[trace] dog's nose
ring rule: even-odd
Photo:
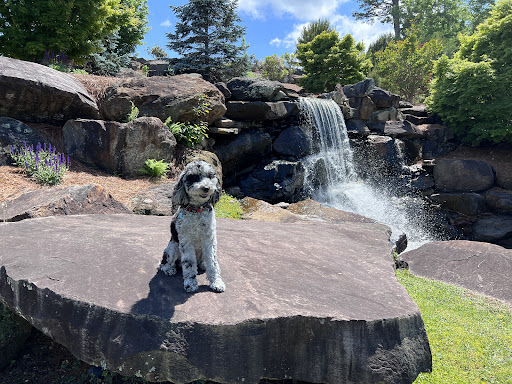
[[[205,193],[209,192],[210,188],[208,187],[202,187],[201,190]]]

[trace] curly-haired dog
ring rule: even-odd
[[[177,183],[174,188],[172,199],[173,207],[179,207],[171,222],[171,239],[164,252],[162,263],[160,267],[163,272],[169,275],[176,275],[176,264],[181,262],[183,274],[185,291],[194,292],[198,290],[198,283],[196,278],[198,267],[206,271],[206,275],[211,289],[216,292],[223,292],[225,288],[217,258],[217,248],[216,225],[214,206],[219,201],[221,189],[219,178],[213,167],[204,161],[193,161],[187,165],[180,175]]]

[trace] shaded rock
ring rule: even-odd
[[[430,116],[426,117],[420,117],[412,115],[406,114],[404,114],[403,117],[405,120],[411,122],[412,124],[419,125],[433,124],[436,120],[434,118]]]
[[[297,115],[299,111],[297,104],[293,102],[283,101],[278,102],[248,101],[229,101],[227,104],[227,109],[226,116],[235,120],[277,120]]]
[[[370,97],[365,96],[363,97],[354,97],[349,99],[349,103],[350,107],[356,109],[358,113],[358,118],[362,120],[368,120],[373,113],[375,111],[376,107],[374,103]]]
[[[0,370],[8,366],[12,360],[16,359],[17,355],[30,335],[32,327],[26,320],[18,316],[0,302],[0,351],[2,352],[0,355]]]
[[[485,202],[483,196],[477,193],[441,193],[439,194],[432,194],[430,197],[433,201],[440,204],[443,208],[454,211],[458,213],[473,216],[477,216],[482,213],[485,207]]]
[[[401,102],[399,106],[400,106],[400,109],[403,114],[407,114],[419,117],[428,117],[429,115],[427,108],[425,105],[413,105],[409,103],[405,102]]]
[[[411,185],[414,189],[421,190],[426,190],[434,187],[434,182],[433,177],[429,175],[421,174],[411,180]]]
[[[369,94],[369,96],[373,102],[376,108],[381,109],[386,109],[391,107],[398,108],[399,106],[400,97],[390,92],[379,87],[374,87],[372,91]]]
[[[256,131],[240,132],[235,138],[227,140],[218,140],[214,149],[223,167],[225,177],[230,177],[235,175],[248,168],[257,164],[271,152],[272,148],[272,140],[269,134]]]
[[[366,135],[370,134],[370,131],[366,124],[363,120],[359,119],[351,119],[346,121],[346,126],[348,134],[349,133],[355,133],[361,135]]]
[[[359,97],[363,97],[369,95],[375,87],[375,83],[373,79],[368,78],[363,81],[353,84],[343,86],[343,91],[344,95],[348,98]]]
[[[286,156],[291,156],[297,158],[299,158],[309,153],[310,149],[310,141],[302,129],[298,127],[289,127],[281,132],[281,133],[273,143],[273,147],[274,151],[281,155]]]
[[[124,205],[112,197],[102,186],[93,184],[83,186],[57,187],[46,189],[36,190],[26,193],[15,199],[7,202],[7,207],[4,219],[9,222],[14,222],[26,219],[59,215],[100,214],[111,214],[130,213],[130,210]]]
[[[443,159],[436,162],[434,169],[434,176],[435,186],[437,190],[445,192],[477,192],[487,190],[493,186],[495,180],[493,167],[488,163],[484,161],[472,160]]]
[[[475,240],[489,242],[498,244],[505,243],[509,243],[509,241],[512,237],[512,216],[495,215],[481,218],[474,223],[472,228],[473,230],[473,236]]]
[[[394,142],[392,138],[387,136],[369,135],[367,139],[367,143],[369,146],[369,150],[372,155],[378,160],[384,161],[387,163],[391,163],[395,157],[395,152]]]
[[[493,244],[473,241],[455,240],[443,242],[434,242],[428,243],[414,250],[403,253],[400,258],[408,263],[410,272],[414,275],[442,281],[459,286],[512,303],[512,286],[509,279],[512,274],[512,251]]]
[[[440,143],[436,141],[430,140],[424,140],[421,145],[421,150],[420,148],[421,156],[425,160],[433,160],[439,157],[447,154],[455,148],[455,144],[445,143]]]
[[[411,139],[415,139],[421,137],[421,134],[416,130],[416,126],[407,121],[385,121],[383,122],[378,122],[368,123],[368,127],[372,130],[391,137]],[[381,113],[388,112],[385,111]]]
[[[439,124],[421,124],[416,126],[416,131],[420,133],[426,139],[434,141],[438,143],[444,143],[454,138],[453,134],[449,128],[443,125]]]
[[[225,82],[218,82],[214,84],[224,96],[226,100],[231,98],[231,92],[228,88]]]
[[[296,84],[285,83],[281,83],[282,87],[282,91],[286,94],[287,97],[292,98],[298,98],[300,94],[301,95],[305,93],[305,89],[302,87]]]
[[[102,112],[104,117],[109,120],[124,122],[132,108],[131,101],[139,110],[139,116],[150,116],[157,117],[164,122],[169,117],[174,121],[196,121],[193,109],[198,105],[200,95],[207,95],[210,111],[205,118],[209,124],[223,116],[226,111],[224,95],[214,85],[200,78],[189,75],[176,75],[178,76],[150,77],[138,79],[128,79],[107,89],[102,106]]]
[[[238,77],[232,79],[227,83],[227,87],[231,93],[231,97],[233,100],[244,101],[278,101],[286,97],[282,83],[259,78]]]
[[[497,213],[508,214],[512,214],[512,191],[505,190],[497,188],[493,188],[484,194],[485,202],[489,209]]]
[[[163,160],[168,163],[173,161],[176,141],[169,129],[160,119],[153,117],[140,117],[129,123],[121,123],[109,121],[77,119],[68,121],[63,128],[63,133],[65,149],[65,153],[85,163],[113,173],[118,173],[124,176],[134,176],[140,174],[140,170],[147,159]]]
[[[295,162],[278,160],[274,160],[272,163],[268,164],[261,169],[257,169],[239,183],[240,188],[245,195],[261,200],[273,203],[283,201],[287,202],[296,201],[300,198],[303,189],[305,172],[301,162]]]
[[[269,203],[262,200],[255,199],[251,197],[244,197],[241,201],[241,206],[244,213],[242,217],[245,220],[255,220],[267,222],[275,222],[288,223],[302,221],[304,220],[304,218],[275,205]]]
[[[172,208],[172,196],[175,184],[175,182],[166,182],[168,183],[163,183],[150,188],[140,193],[132,199],[133,205],[133,212],[137,214],[145,215],[168,216],[172,216],[173,212]]]
[[[99,111],[95,101],[75,78],[70,75],[39,64],[0,56],[0,116],[6,116],[26,122],[61,123],[73,118],[99,118]]]
[[[261,378],[290,379],[316,383],[377,382],[412,383],[420,371],[428,371],[432,368],[429,344],[419,309],[395,278],[388,227],[372,223],[347,223],[343,226],[320,223],[262,223],[257,221],[217,219],[219,261],[227,288],[221,295],[207,290],[204,274],[199,276],[200,293],[190,295],[183,291],[181,276],[170,277],[156,271],[169,237],[169,218],[137,215],[83,215],[47,218],[0,224],[0,241],[6,251],[0,254],[0,297],[3,302],[85,362],[130,376],[136,374],[150,381],[169,380],[177,384],[209,379],[224,383],[255,383]],[[25,242],[23,247],[18,246],[21,236]]]
[[[17,120],[7,117],[0,117],[0,165],[7,165],[11,163],[11,159],[10,155],[11,151],[10,147],[12,146],[15,148],[23,147],[25,141],[28,146],[33,145],[35,148],[39,142],[45,142],[43,138],[29,126]]]

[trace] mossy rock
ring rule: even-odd
[[[0,369],[5,368],[16,356],[31,333],[32,326],[28,322],[11,311],[0,302],[0,351],[3,351],[0,355]]]

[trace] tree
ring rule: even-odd
[[[357,82],[364,79],[369,67],[369,62],[365,59],[364,52],[364,45],[360,43],[356,44],[352,36],[348,34],[341,39],[336,31],[323,32],[307,44],[301,44],[297,46],[297,57],[306,73],[300,81],[300,83],[303,87],[310,92],[317,92],[332,91],[337,83],[345,84],[349,84]]]
[[[163,48],[158,45],[154,45],[153,47],[148,47],[146,50],[147,53],[152,56],[156,59],[162,59],[167,57],[167,53],[165,52]]]
[[[207,80],[216,81],[215,71],[229,72],[229,66],[237,62],[243,54],[245,47],[237,44],[245,34],[245,27],[238,25],[241,21],[236,11],[238,5],[236,0],[190,0],[188,4],[181,6],[170,6],[180,21],[176,23],[175,32],[166,34],[169,40],[168,47],[183,56],[178,59],[174,69],[178,72],[200,72]]]
[[[395,40],[399,40],[401,36],[401,17],[400,0],[358,0],[361,10],[360,12],[354,12],[353,15],[357,20],[366,20],[372,23],[377,19],[382,22],[393,24],[394,34]]]
[[[85,56],[101,50],[101,42],[108,35],[121,28],[135,22],[134,10],[127,5],[122,5],[121,0],[27,0],[23,1],[5,0],[0,3],[0,52],[6,56],[32,61],[37,61],[43,58],[45,52],[65,53],[68,58],[83,62]],[[132,43],[139,41],[131,39]]]
[[[305,44],[310,42],[317,36],[323,32],[331,32],[335,30],[330,24],[330,22],[326,19],[319,19],[303,27],[300,35],[297,40],[297,45],[301,44]]]
[[[424,44],[420,45],[417,38],[417,29],[411,29],[406,32],[406,38],[401,41],[393,41],[388,44],[387,48],[383,51],[376,52],[375,57],[375,65],[374,69],[379,77],[380,85],[385,88],[403,97],[408,101],[412,102],[414,96],[421,91],[425,91],[431,76],[435,59],[442,53],[442,46],[438,40],[432,40]]]
[[[474,34],[462,38],[460,50],[455,54],[453,59],[444,56],[435,64],[434,79],[431,85],[431,94],[427,99],[427,103],[431,110],[440,115],[445,122],[463,142],[478,146],[483,142],[491,143],[512,142],[512,50],[512,0],[499,0],[491,10],[488,18],[478,26]]]
[[[117,32],[119,36],[117,51],[119,55],[128,54],[132,54],[137,46],[142,44],[145,35],[149,28],[147,27],[148,19],[147,19],[149,12],[147,4],[147,0],[121,0],[121,6],[125,11],[125,16],[128,20],[128,22],[122,24]]]
[[[274,54],[275,55],[265,57],[262,65],[263,71],[263,77],[270,80],[276,81],[280,81],[288,72],[285,68],[283,59]]]

